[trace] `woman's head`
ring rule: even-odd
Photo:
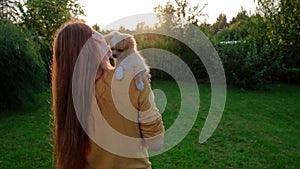
[[[56,37],[53,44],[53,62],[57,62],[57,65],[53,65],[52,69],[58,68],[54,66],[58,66],[65,74],[72,74],[75,65],[78,57],[81,53],[85,57],[89,56],[98,61],[102,61],[100,65],[100,69],[107,70],[111,68],[108,56],[111,52],[104,39],[102,35],[95,31],[87,25],[81,21],[70,21],[63,25],[57,32]],[[89,50],[82,51],[82,49],[87,49]]]
[[[60,28],[57,32],[53,45],[52,79],[53,114],[54,154],[57,169],[81,169],[85,168],[87,163],[86,156],[89,149],[89,140],[78,119],[76,114],[73,99],[72,90],[73,85],[79,83],[79,90],[87,87],[84,82],[90,81],[94,84],[95,78],[93,72],[96,72],[100,64],[100,73],[110,68],[110,67],[107,55],[108,55],[110,51],[105,42],[100,45],[101,38],[95,38],[95,31],[84,23],[79,21],[73,21],[67,23]],[[99,33],[97,36],[101,36]],[[97,64],[94,62],[100,62]],[[86,108],[89,105],[85,105]]]

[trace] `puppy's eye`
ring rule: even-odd
[[[116,51],[121,52],[125,51],[123,50],[125,49],[119,49]]]

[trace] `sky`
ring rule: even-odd
[[[97,23],[101,29],[117,29],[121,26],[125,26],[125,28],[134,29],[137,23],[144,22],[148,25],[152,27],[157,20],[156,20],[153,8],[159,5],[165,6],[165,5],[168,0],[124,0],[126,1],[118,0],[107,0],[103,1],[89,0],[77,0],[83,7],[85,11],[86,17],[80,17],[85,20],[86,20],[88,25],[92,26]],[[206,20],[206,22],[211,24],[215,22],[220,13],[226,14],[228,23],[233,17],[235,17],[237,13],[241,11],[241,7],[247,11],[253,13],[255,12],[255,5],[254,0],[187,0],[193,6],[199,4],[199,7],[201,7],[205,4],[207,4],[203,11],[203,13],[208,15],[208,17],[203,17],[203,21]],[[148,15],[140,15],[146,13],[153,13]],[[129,20],[123,19],[125,18],[129,18]],[[125,22],[119,22],[125,20]]]

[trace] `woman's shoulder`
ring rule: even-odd
[[[104,76],[113,76],[114,72],[115,74],[115,69],[112,69],[105,71],[103,75]]]
[[[125,78],[125,79],[134,77],[135,74],[134,71],[130,70],[124,70],[123,73],[122,79]],[[116,76],[116,72],[115,69],[113,69],[111,70],[104,71],[106,72],[103,74],[103,77],[110,77]],[[117,77],[113,77],[115,78]]]
[[[96,80],[96,84],[106,83],[104,82],[109,81],[110,81],[112,76],[113,76],[114,72],[114,69],[110,70],[108,70],[102,73],[102,75],[98,78]]]
[[[117,72],[116,72],[114,68],[113,70],[109,70],[105,71],[100,79],[99,78],[100,83],[110,84],[113,83],[117,85],[121,85],[121,86],[125,84],[130,84],[130,87],[132,87],[134,83],[133,82],[134,78],[136,74],[134,71],[130,70],[124,70],[123,73],[121,80],[117,80],[116,75]],[[146,77],[143,77],[143,82],[147,84],[144,85],[146,86],[150,85],[149,82]]]

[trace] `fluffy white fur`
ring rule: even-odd
[[[117,80],[121,80],[123,77],[123,71],[126,70],[130,70],[134,71],[135,74],[136,72],[135,80],[136,86],[141,92],[144,88],[143,77],[147,76],[150,80],[150,71],[144,59],[137,50],[136,43],[136,42],[133,36],[128,34],[124,34],[119,32],[114,31],[109,34],[104,36],[104,37],[108,44],[111,48],[112,52],[112,55],[115,59],[116,72],[116,76]]]

